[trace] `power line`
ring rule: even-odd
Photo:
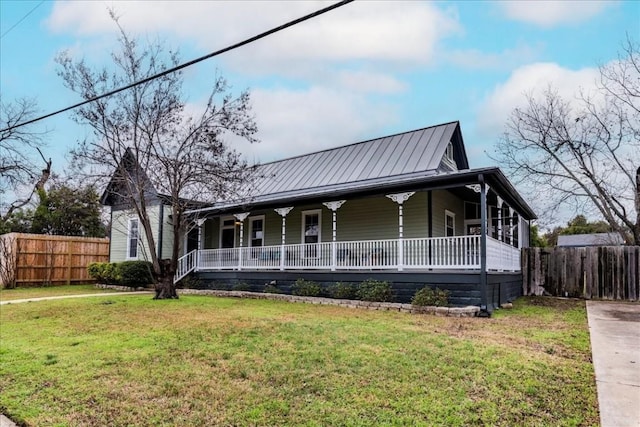
[[[46,1],[42,0],[17,22],[7,30],[1,35],[0,34],[0,39],[4,38],[5,36],[22,22],[30,15],[40,6]]]
[[[237,43],[182,64],[152,76],[143,79],[128,85],[94,97],[73,105],[13,126],[0,130],[0,133],[8,131],[37,122],[103,98],[107,97],[153,80],[211,58],[254,42],[275,33],[343,6],[355,0],[344,0],[296,19]]]

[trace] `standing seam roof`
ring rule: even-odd
[[[436,171],[441,162],[441,158],[459,123],[449,123],[384,137],[265,164],[258,167],[254,191],[256,195],[263,195],[314,188],[419,172]]]

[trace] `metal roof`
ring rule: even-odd
[[[261,165],[257,168],[255,181],[251,192],[256,195],[270,195],[377,179],[416,173],[435,172],[440,165],[444,151],[459,126],[458,121],[366,141]]]
[[[470,169],[458,121],[366,141],[264,164],[257,167],[248,197],[238,200],[219,201],[208,208],[198,209],[190,212],[220,212],[239,208],[277,205],[330,197],[343,197],[356,194],[365,195],[376,192],[417,188],[442,188],[477,183],[480,175],[484,174],[494,189],[499,187],[502,195],[529,219],[535,219],[535,214],[499,170],[495,168]],[[448,170],[442,166],[444,153],[450,141],[454,147],[454,159],[458,170]]]

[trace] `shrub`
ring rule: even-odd
[[[329,288],[329,293],[332,298],[341,299],[351,299],[349,300],[357,299],[357,289],[353,284],[349,283],[337,282]]]
[[[379,281],[371,279],[367,279],[358,285],[357,293],[356,294],[358,298],[364,301],[389,302],[392,302],[394,298],[393,291],[388,281]]]
[[[120,273],[122,285],[132,287],[141,286],[154,283],[152,262],[144,261],[124,261],[117,264]]]
[[[292,295],[303,296],[311,296],[313,297],[321,295],[322,290],[321,286],[317,283],[312,281],[308,281],[303,279],[298,279],[292,286],[291,291]]]
[[[240,282],[233,285],[232,288],[233,291],[249,291],[251,290],[251,286],[248,284],[244,282]]]
[[[263,292],[266,293],[271,293],[278,294],[282,293],[282,292],[276,285],[269,283],[270,284],[266,284]]]
[[[95,279],[100,283],[114,285],[121,283],[121,274],[120,269],[117,263],[95,262],[88,265],[88,273],[91,277]]]
[[[416,292],[412,299],[411,304],[419,306],[449,306],[449,298],[450,292],[446,290],[441,290],[438,288],[433,289],[427,286]]]
[[[93,262],[88,265],[87,270],[88,273],[90,277],[98,281],[99,282],[103,282],[103,273],[104,264],[108,264],[107,263],[97,262]]]

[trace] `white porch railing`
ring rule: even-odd
[[[174,283],[176,283],[183,278],[196,269],[197,265],[197,257],[198,253],[195,249],[179,259],[176,272],[174,276]]]
[[[277,270],[351,270],[374,269],[388,270],[443,269],[480,269],[481,258],[480,235],[454,237],[336,242],[326,242],[314,244],[277,245],[271,246],[222,249],[207,249],[198,251],[198,256],[188,254],[179,261],[177,277],[194,270],[221,270],[225,269],[244,270],[260,270],[264,269]],[[487,236],[487,270],[520,271],[520,254],[518,249]]]
[[[519,249],[491,237],[487,236],[487,270],[510,271],[521,271],[521,258]]]

